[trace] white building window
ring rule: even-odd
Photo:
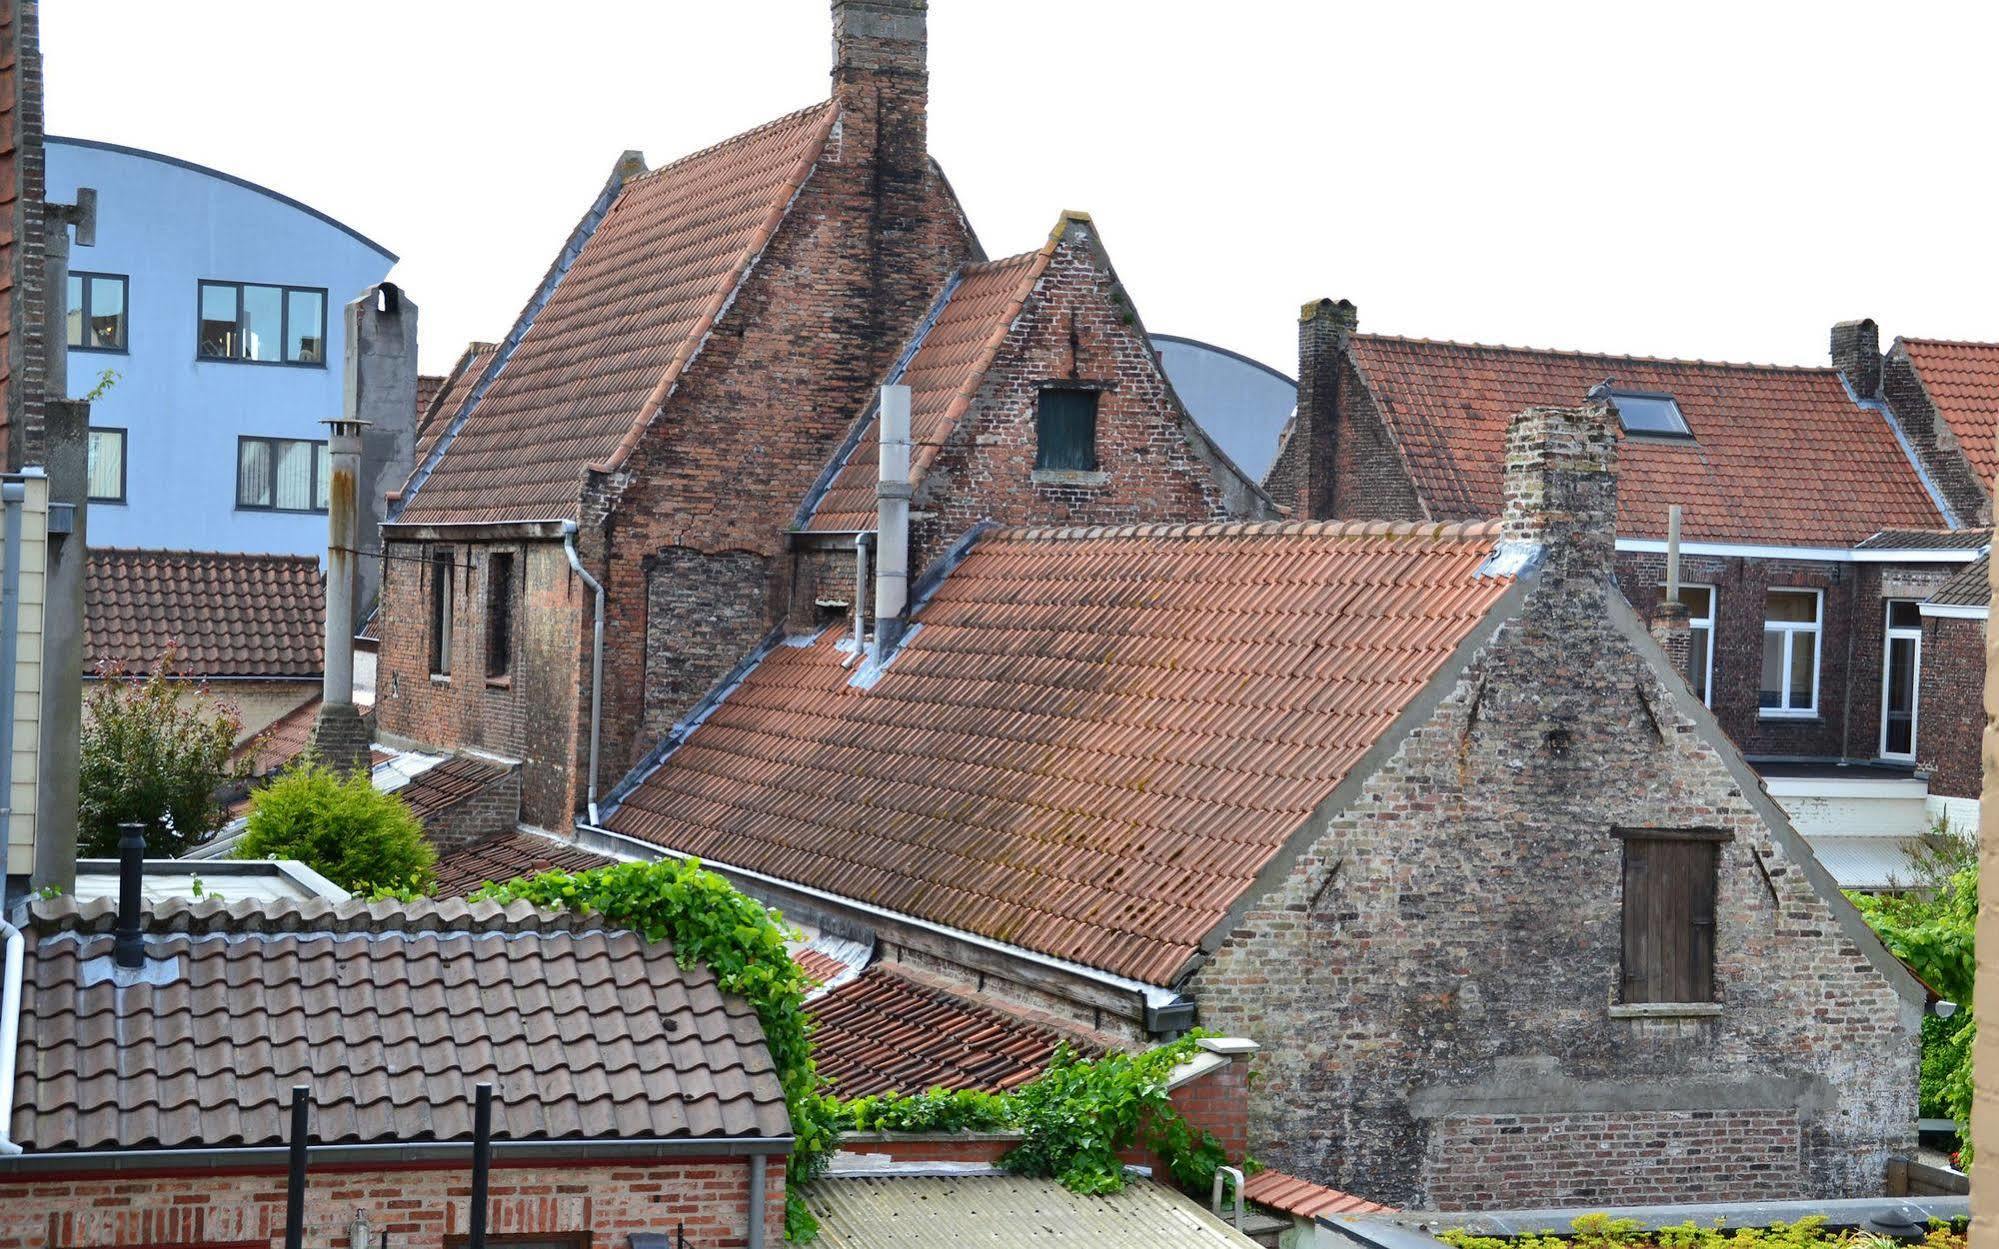
[[[1921,673],[1922,626],[1919,603],[1914,600],[1890,600],[1886,605],[1882,690],[1882,718],[1879,753],[1883,758],[1909,762],[1915,761]]]
[[[1704,705],[1711,705],[1717,591],[1713,585],[1682,584],[1677,595],[1689,613],[1690,638],[1687,670],[1685,674],[1690,685]]]
[[[1822,593],[1813,589],[1773,588],[1767,592],[1764,631],[1764,652],[1759,697],[1760,716],[1767,717],[1809,717],[1817,714]]]

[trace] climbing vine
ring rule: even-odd
[[[550,872],[484,888],[474,898],[503,902],[525,900],[539,907],[599,914],[650,939],[671,941],[677,962],[708,967],[722,990],[742,996],[757,1013],[785,1096],[796,1142],[787,1167],[786,1230],[788,1240],[807,1241],[817,1234],[817,1223],[803,1202],[802,1185],[821,1172],[838,1142],[837,1130],[810,1054],[810,1024],[802,1003],[809,982],[788,954],[786,941],[796,936],[775,913],[692,860],[661,860],[642,863],[623,863],[574,874]]]
[[[1871,1249],[1897,1243],[1860,1228],[1829,1229],[1823,1216],[1812,1215],[1792,1223],[1774,1223],[1764,1227],[1700,1226],[1691,1222],[1649,1230],[1634,1219],[1616,1219],[1600,1212],[1576,1217],[1569,1233],[1507,1237],[1484,1235],[1456,1228],[1439,1231],[1436,1236],[1453,1249]],[[1966,1241],[1965,1223],[1932,1222],[1919,1249],[1964,1249]]]

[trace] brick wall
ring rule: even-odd
[[[99,1247],[244,1242],[283,1244],[287,1177],[278,1169],[255,1174],[121,1175],[117,1177],[0,1182],[0,1249],[95,1249]],[[495,1236],[590,1231],[597,1246],[622,1247],[632,1232],[672,1233],[684,1224],[690,1246],[739,1246],[747,1243],[748,1159],[724,1158],[631,1163],[614,1166],[495,1166],[490,1178],[488,1231]],[[470,1190],[470,1166],[432,1167],[407,1164],[391,1169],[316,1166],[309,1169],[304,1242],[308,1247],[345,1246],[356,1210],[366,1211],[377,1234],[388,1229],[394,1249],[441,1249],[445,1237],[467,1232]],[[782,1243],[784,1160],[774,1157],[767,1166],[766,1244]]]
[[[1305,306],[1301,315],[1299,343],[1299,404],[1291,433],[1264,482],[1278,503],[1291,507],[1295,519],[1377,519],[1419,521],[1431,519],[1408,474],[1401,453],[1347,348],[1359,317],[1351,302],[1323,300]]]
[[[745,550],[709,554],[686,548],[672,548],[647,559],[648,636],[644,652],[645,723],[641,736],[641,749],[662,737],[688,707],[697,702],[715,680],[754,648],[771,627],[769,558]]]
[[[1936,485],[1964,524],[1992,524],[1992,508],[1989,490],[1965,454],[1959,440],[1936,409],[1920,377],[1904,350],[1891,349],[1882,360],[1882,396]]]
[[[1985,724],[1984,697],[1987,622],[1972,619],[1928,618],[1923,621],[1923,647],[1918,729],[1918,764],[1930,773],[1929,791],[1934,795],[1976,799],[1982,795],[1981,735]]]
[[[587,718],[579,719],[575,694],[580,666],[587,701],[591,597],[557,542],[435,543],[397,540],[387,543],[377,665],[376,719],[386,739],[445,749],[473,748],[521,761],[520,790],[521,819],[546,828],[565,828],[582,790],[574,752],[580,726],[587,753]],[[486,679],[486,578],[493,553],[513,555],[515,592],[511,673],[502,680]],[[432,552],[447,548],[455,553],[452,673],[448,679],[431,676],[430,589]]]
[[[4,414],[3,449],[10,472],[46,460],[45,401],[47,397],[45,167],[42,55],[39,46],[39,7],[35,0],[3,0],[9,45],[0,55],[10,61],[8,99],[0,108],[0,123],[7,127],[0,153],[0,175],[8,182],[0,196],[0,211],[7,212],[11,245],[5,249],[6,275],[0,314],[6,317]]]
[[[1102,524],[1220,519],[1232,514],[1229,492],[1236,476],[1224,470],[1179,406],[1089,220],[1066,218],[1048,265],[1007,334],[970,407],[923,477],[911,505],[911,570],[918,573],[975,523]],[[1095,474],[1036,472],[1038,396],[1047,383],[1075,383],[1098,388]]]
[[[1433,1197],[1443,1209],[1514,1207],[1526,1200],[1548,1205],[1633,1205],[1684,1201],[1686,1193],[1725,1191],[1729,1201],[1781,1199],[1798,1194],[1801,1174],[1800,1125],[1795,1110],[1716,1110],[1562,1115],[1462,1116],[1443,1119],[1432,1137],[1427,1165]],[[1726,1189],[1718,1187],[1715,1177],[1725,1177]]]
[[[1887,1155],[1912,1143],[1918,1010],[1860,948],[1862,928],[1843,903],[1821,894],[1768,822],[1783,818],[1694,718],[1682,685],[1653,668],[1642,624],[1609,593],[1608,515],[1591,540],[1599,560],[1549,557],[1520,612],[1478,648],[1379,765],[1315,816],[1304,847],[1279,883],[1253,901],[1190,984],[1203,1026],[1263,1041],[1251,1109],[1251,1152],[1280,1169],[1405,1208],[1456,1199],[1462,1174],[1441,1164],[1443,1120],[1535,1113],[1586,1136],[1604,1115],[1641,1124],[1664,1113],[1749,1109],[1799,1117],[1790,1145],[1802,1162],[1770,1192],[1827,1197],[1877,1193]],[[1621,978],[1622,849],[1612,830],[1644,827],[1720,829],[1714,1013],[1637,1019],[1615,1011]],[[1587,1172],[1546,1176],[1509,1197],[1530,1204],[1587,1174],[1606,1185],[1637,1183],[1633,1154],[1577,1158]],[[1679,1198],[1721,1199],[1741,1192],[1733,1173],[1687,1174]]]
[[[513,829],[519,820],[521,801],[521,772],[516,768],[482,786],[459,801],[425,816],[422,821],[425,834],[441,857],[494,833]]]

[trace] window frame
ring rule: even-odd
[[[427,601],[429,646],[429,674],[434,681],[450,682],[454,657],[456,547],[436,547],[431,550],[427,562],[429,580]]]
[[[1784,635],[1781,666],[1784,674],[1781,696],[1785,705],[1766,707],[1761,704],[1761,673],[1759,668],[1758,715],[1759,719],[1814,719],[1820,716],[1821,686],[1824,652],[1824,590],[1819,588],[1771,585],[1765,588],[1765,612],[1763,622],[1763,635],[1778,631]],[[1795,635],[1803,631],[1814,635],[1811,701],[1808,707],[1789,707],[1790,691],[1789,674],[1792,668]],[[1769,615],[1769,596],[1775,593],[1811,594],[1815,603],[1812,622],[1792,621],[1773,621]]]
[[[92,281],[97,280],[116,280],[121,284],[122,302],[120,344],[115,347],[101,347],[68,343],[66,315],[64,334],[67,351],[112,355],[130,355],[131,314],[130,275],[78,270],[70,270],[66,277],[81,279],[82,303],[76,310],[81,313],[81,324],[87,329],[90,318],[89,310]]]
[[[195,359],[199,363],[219,363],[257,365],[269,367],[325,369],[330,352],[329,289],[320,287],[242,280],[199,278],[197,282],[196,303]],[[236,355],[215,355],[202,351],[202,304],[204,292],[211,287],[235,289],[237,303],[236,326],[239,342],[246,342],[244,288],[257,287],[279,291],[280,320],[279,339],[281,356],[289,350],[291,299],[293,293],[317,294],[320,301],[322,340],[321,360],[315,361],[298,361],[281,358],[276,360],[258,360]]]
[[[1923,646],[1923,630],[1921,624],[1914,626],[1896,626],[1892,624],[1894,608],[1899,603],[1920,603],[1921,599],[1889,598],[1883,600],[1883,635],[1878,751],[1878,758],[1901,763],[1914,763],[1917,758],[1920,728],[1921,679]],[[1896,640],[1912,642],[1914,651],[1911,669],[1910,727],[1909,732],[1910,750],[1906,753],[1892,753],[1887,748],[1889,687],[1891,675],[1890,654]]]
[[[1703,618],[1694,617],[1689,613],[1689,629],[1695,631],[1706,631],[1707,643],[1704,682],[1701,698],[1702,704],[1711,708],[1713,704],[1715,651],[1717,628],[1719,592],[1717,584],[1682,581],[1679,585],[1679,590],[1705,590],[1708,594],[1708,615]],[[1661,582],[1661,596],[1663,600],[1665,587]]]
[[[326,515],[330,508],[316,505],[305,508],[280,507],[274,502],[278,497],[276,478],[278,460],[275,451],[275,445],[281,443],[303,443],[313,446],[311,482],[308,495],[316,504],[324,492],[330,495],[330,479],[323,483],[320,478],[322,456],[317,448],[330,448],[330,440],[292,438],[273,435],[238,435],[237,467],[234,474],[235,486],[235,511],[300,515]],[[241,494],[243,445],[250,442],[270,444],[273,452],[269,455],[270,475],[270,494],[274,503],[267,505],[243,503]]]
[[[129,501],[129,427],[95,426],[87,426],[86,443],[86,500],[91,504],[126,505]],[[90,476],[88,456],[90,434],[118,434],[120,449],[119,494],[115,497],[99,496],[88,493]]]
[[[491,685],[502,686],[511,685],[513,653],[517,630],[515,626],[516,606],[519,588],[517,571],[520,564],[513,550],[489,552],[486,559],[484,594],[484,649],[485,679]],[[495,567],[503,562],[508,574],[503,601],[495,596]],[[495,670],[496,646],[496,623],[499,619],[505,622],[504,635],[496,657],[500,660],[499,670]],[[496,614],[496,602],[504,611]]]
[[[1735,838],[1727,829],[1702,827],[1618,827],[1611,834],[1619,843],[1619,895],[1620,965],[1614,1009],[1621,1008],[1639,1013],[1649,1010],[1670,1013],[1677,1007],[1688,1013],[1714,1010],[1720,1000],[1720,979],[1718,973],[1722,856],[1724,846]],[[1691,968],[1697,990],[1686,999],[1633,998],[1631,934],[1631,846],[1633,842],[1706,844],[1711,847],[1705,968]],[[1689,916],[1689,928],[1703,927],[1701,919]],[[1705,978],[1707,995],[1699,996],[1698,983]]]
[[[1104,471],[1098,445],[1102,398],[1106,388],[1102,385],[1073,381],[1050,381],[1042,384],[1036,388],[1035,429],[1035,458],[1032,471],[1037,474],[1096,474]],[[1051,393],[1062,393],[1088,396],[1090,406],[1088,443],[1090,462],[1087,467],[1051,465],[1043,462],[1049,443],[1044,430],[1044,404]]]
[[[1611,406],[1617,411],[1621,433],[1627,437],[1685,442],[1694,440],[1694,435],[1687,417],[1676,396],[1669,392],[1611,388],[1607,393]],[[1618,399],[1662,401],[1670,404],[1681,428],[1677,430],[1632,429],[1625,421],[1622,408],[1618,406]]]

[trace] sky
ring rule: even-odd
[[[1999,339],[1999,163],[1992,159],[1999,5],[1836,3],[1359,4],[1268,0],[930,0],[931,144],[992,257],[1037,248],[1063,208],[1090,211],[1148,330],[1209,340],[1294,373],[1298,307],[1323,295],[1354,300],[1363,330],[1484,342],[1781,363],[1823,364],[1832,322],[1869,315],[1893,336]],[[48,132],[135,145],[212,166],[303,200],[400,254],[394,277],[420,306],[423,367],[442,373],[469,339],[500,339],[622,150],[640,148],[655,166],[826,96],[830,41],[827,0],[567,0],[555,5],[496,0],[45,0],[42,10]]]

